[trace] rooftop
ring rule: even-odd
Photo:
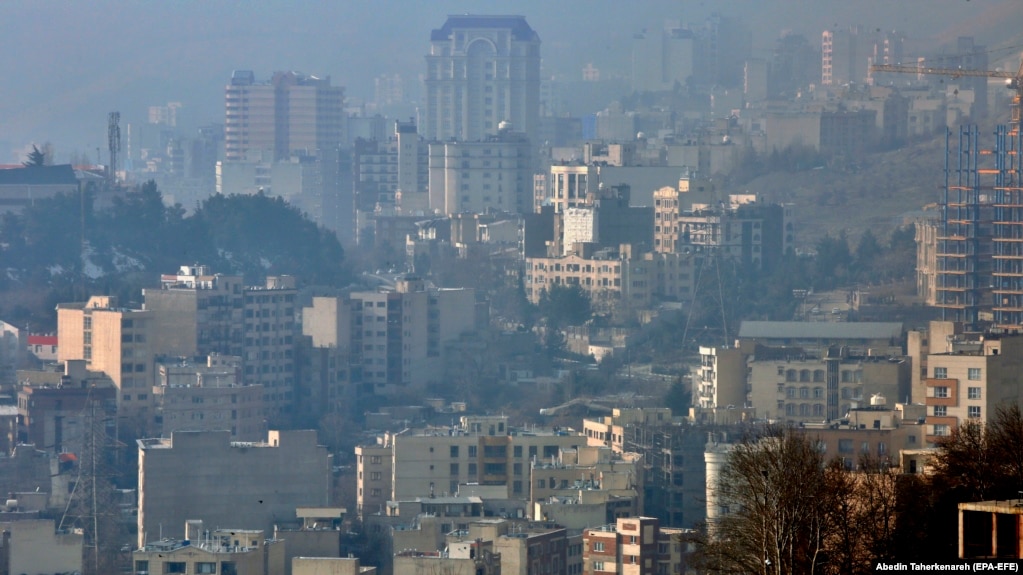
[[[904,325],[900,322],[795,322],[773,321],[742,321],[738,338],[749,339],[777,339],[781,338],[826,339],[901,339]]]
[[[73,168],[69,163],[64,165],[40,166],[23,167],[8,169],[0,169],[0,185],[77,185],[78,181]]]
[[[513,39],[519,41],[539,41],[538,36],[526,21],[524,16],[518,15],[478,15],[465,14],[461,15],[449,15],[442,28],[431,30],[431,41],[444,41],[450,39],[455,29],[507,29],[511,31]]]

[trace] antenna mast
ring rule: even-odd
[[[111,181],[115,181],[118,167],[118,155],[121,149],[121,134],[119,125],[120,113],[115,111],[110,113],[108,119],[108,143],[110,158],[110,164],[108,172],[108,177]]]

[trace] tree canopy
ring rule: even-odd
[[[19,213],[8,212],[0,216],[0,264],[6,273],[0,277],[0,286],[10,291],[20,288],[69,297],[69,286],[76,286],[73,297],[85,297],[88,291],[97,290],[138,298],[138,288],[154,285],[160,273],[171,273],[184,264],[203,263],[220,273],[243,275],[248,283],[261,283],[266,275],[293,275],[303,284],[342,286],[350,281],[343,250],[335,234],[318,226],[281,198],[263,195],[213,195],[188,216],[180,205],[167,206],[154,181],[137,188],[114,196],[106,210],[94,209],[95,190],[86,187],[80,194],[61,194],[37,201]],[[52,321],[52,307],[44,310],[40,302],[33,323]]]

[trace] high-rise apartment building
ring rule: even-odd
[[[216,353],[241,357],[243,353],[244,335],[242,331],[242,321],[244,297],[244,282],[242,277],[215,273],[206,265],[186,265],[180,267],[176,274],[162,274],[160,289],[143,289],[144,309],[154,312],[161,327],[155,335],[158,339],[156,347],[160,354],[189,357]]]
[[[474,141],[435,142],[429,145],[429,204],[432,211],[448,215],[467,212],[478,213],[493,211],[524,213],[532,212],[533,194],[533,154],[528,138],[504,125],[499,133]]]
[[[264,402],[269,415],[288,408],[293,403],[296,377],[295,358],[295,338],[297,330],[295,299],[297,294],[295,278],[288,276],[270,276],[261,286],[245,286],[242,277],[214,273],[207,265],[181,266],[177,274],[163,274],[161,289],[143,291],[146,311],[152,314],[160,327],[152,336],[154,354],[189,357],[216,354],[242,357],[243,371],[239,383],[243,385],[262,384],[264,392]]]
[[[1023,354],[1023,336],[992,333],[946,333],[945,341],[938,341],[936,337],[931,336],[929,353],[926,358],[926,373],[921,376],[921,386],[924,397],[918,400],[926,405],[926,441],[932,445],[947,436],[959,425],[967,421],[987,422],[1001,406],[1018,405],[1023,398],[1019,385],[1019,376]],[[931,322],[931,332],[937,332],[936,327],[945,322]]]
[[[510,428],[507,415],[494,416],[464,416],[452,427],[411,429],[378,437],[375,444],[357,447],[359,479],[358,484],[358,505],[362,514],[375,513],[385,501],[409,500],[418,497],[444,497],[456,494],[461,484],[474,483],[483,486],[504,486],[508,499],[529,499],[531,463],[557,460],[563,451],[576,450],[588,443],[584,436],[562,431],[554,431],[531,428],[527,431]]]
[[[295,72],[276,72],[269,82],[256,82],[254,72],[247,70],[236,70],[225,90],[225,157],[227,161],[286,159],[293,154],[331,157],[343,140],[344,116],[343,111],[344,87],[331,86],[330,78],[320,78]]]
[[[85,359],[87,369],[104,373],[112,380],[118,391],[117,402],[119,417],[137,417],[140,425],[144,427],[152,402],[151,392],[154,381],[154,342],[157,338],[154,312],[120,307],[115,296],[93,296],[85,303],[62,303],[57,306],[58,322],[58,361]]]
[[[540,38],[522,16],[451,15],[441,28],[431,31],[430,53],[426,56],[425,107],[421,112],[420,125],[427,139],[477,141],[497,133],[500,123],[507,121],[531,138],[536,138],[539,121],[540,95]]]
[[[350,358],[349,370],[360,372],[363,393],[395,393],[410,386],[419,387],[440,378],[443,344],[475,330],[477,317],[475,291],[471,289],[429,289],[423,280],[410,276],[398,281],[395,289],[370,292],[353,292],[347,298],[314,297],[312,307],[303,308],[303,334],[312,338],[313,347],[337,349],[339,354]]]
[[[821,54],[822,60],[822,69],[821,84],[827,86],[838,86],[852,82],[862,82],[867,76],[869,60],[872,56],[872,45],[867,37],[861,33],[860,26],[853,26],[845,29],[827,30],[822,32]]]

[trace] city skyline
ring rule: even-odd
[[[581,2],[555,14],[533,0],[512,3],[447,1],[400,9],[409,17],[395,20],[387,3],[306,4],[296,9],[272,2],[248,4],[244,12],[229,3],[156,5],[113,2],[85,5],[62,2],[7,4],[0,7],[0,47],[13,56],[0,63],[3,77],[23,79],[0,99],[0,114],[7,129],[0,139],[0,163],[15,163],[29,144],[50,142],[57,150],[57,161],[67,161],[73,154],[94,158],[98,146],[105,162],[106,113],[121,110],[125,123],[143,123],[149,107],[181,101],[181,125],[186,129],[221,120],[223,81],[236,69],[250,69],[266,76],[278,70],[294,70],[318,76],[328,76],[354,100],[372,100],[375,77],[402,76],[409,94],[418,95],[431,30],[442,25],[448,14],[521,14],[537,32],[542,43],[542,77],[573,77],[589,64],[617,76],[628,75],[629,44],[634,33],[660,27],[667,18],[698,23],[715,11],[758,23],[753,38],[753,55],[764,54],[784,29],[805,34],[814,43],[823,29],[858,24],[870,29],[899,29],[908,32],[907,54],[915,55],[914,47],[940,45],[981,30],[989,48],[997,48],[1018,29],[1023,16],[1012,10],[1012,0],[947,1],[936,11],[931,3],[910,0],[884,13],[880,2],[860,3],[854,8],[840,3],[804,0],[779,0],[769,13],[758,14],[749,0],[674,3],[661,0],[645,0],[643,10],[616,4],[595,12]],[[565,29],[562,13],[572,14],[571,27]]]

